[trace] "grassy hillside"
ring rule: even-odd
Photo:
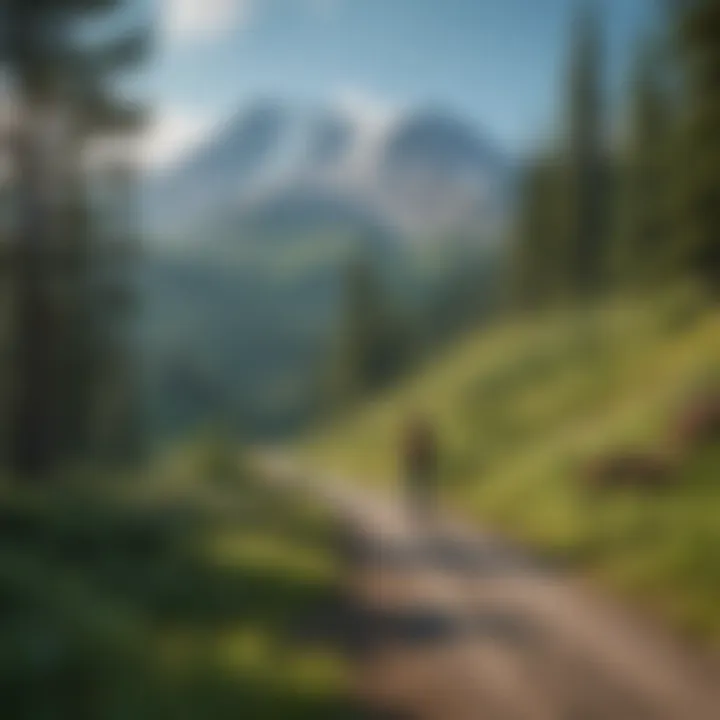
[[[590,314],[561,314],[517,320],[472,338],[437,360],[393,394],[380,399],[312,439],[304,450],[315,465],[369,482],[397,483],[396,443],[404,415],[417,407],[437,419],[443,443],[442,482],[447,503],[644,601],[644,605],[690,631],[720,639],[720,613],[716,612],[720,589],[720,522],[720,447],[710,447],[687,458],[677,472],[676,485],[664,491],[608,490],[596,496],[586,489],[587,464],[599,455],[631,448],[662,449],[672,434],[672,422],[688,395],[716,382],[720,369],[720,314],[690,290],[656,301],[618,301]]]
[[[15,718],[108,718],[213,720],[225,718],[322,718],[353,717],[343,697],[345,681],[342,663],[332,647],[298,634],[304,623],[325,611],[336,592],[336,568],[326,519],[297,500],[265,488],[237,470],[236,458],[204,444],[165,460],[141,477],[110,481],[95,477],[38,490],[0,486],[0,602],[2,606],[0,662],[3,715]]]

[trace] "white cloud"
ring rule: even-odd
[[[205,139],[214,122],[214,118],[183,108],[167,107],[158,110],[142,137],[140,151],[142,165],[150,171],[161,170],[174,163]]]
[[[267,4],[269,0],[158,0],[160,9],[160,21],[163,39],[173,44],[200,43],[214,40],[239,27],[247,26],[251,21],[258,6]],[[301,4],[319,17],[324,18],[329,17],[340,5],[342,0],[300,0]]]
[[[142,133],[136,137],[109,137],[97,139],[85,147],[85,156],[88,169],[93,170],[121,160],[131,159],[143,171],[151,173],[163,171],[179,160],[206,138],[213,123],[212,119],[183,108],[168,107],[157,111]]]
[[[164,39],[172,43],[194,43],[214,40],[232,30],[246,24],[250,21],[254,7],[254,0],[160,0],[161,24]]]

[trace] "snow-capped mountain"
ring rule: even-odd
[[[436,111],[409,112],[371,123],[340,109],[304,108],[264,101],[239,114],[213,135],[200,149],[162,176],[151,179],[146,186],[145,199],[150,230],[157,234],[177,236],[224,218],[229,222],[257,227],[266,223],[304,230],[313,225],[365,225],[401,236],[432,235],[475,229],[491,230],[500,222],[506,202],[509,167],[505,157],[475,129],[449,114]]]

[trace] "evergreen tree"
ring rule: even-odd
[[[394,321],[394,314],[390,308],[385,291],[370,258],[362,254],[350,262],[343,281],[339,332],[336,343],[335,364],[332,375],[333,395],[340,405],[354,402],[375,391],[394,378],[402,364],[404,349],[399,328]]]
[[[643,286],[657,282],[668,273],[671,263],[673,229],[671,187],[672,164],[675,145],[674,127],[669,102],[665,62],[660,47],[648,45],[643,48],[637,60],[633,79],[627,142],[620,163],[621,176],[620,185],[618,242],[614,254],[615,275],[623,286]]]
[[[92,319],[96,309],[97,269],[93,263],[97,241],[97,225],[89,207],[83,161],[85,145],[92,135],[128,129],[128,112],[108,93],[110,75],[140,58],[143,42],[133,37],[98,49],[82,47],[74,29],[93,12],[116,10],[122,0],[7,0],[6,13],[8,32],[4,37],[2,58],[14,81],[22,131],[14,144],[14,181],[18,220],[14,235],[11,278],[14,301],[13,345],[15,349],[9,447],[11,467],[21,476],[42,476],[70,456],[87,450],[97,391],[99,329]]]
[[[562,260],[560,243],[562,230],[559,214],[560,208],[560,163],[555,153],[545,152],[530,160],[523,172],[519,195],[519,208],[514,230],[514,246],[512,260],[512,301],[515,308],[523,310],[544,307],[558,297],[558,291],[564,280],[560,275]]]
[[[569,122],[566,128],[565,167],[563,239],[564,249],[560,269],[565,278],[565,288],[571,297],[578,299],[594,294],[602,287],[607,261],[605,140],[603,119],[604,109],[602,99],[602,60],[599,15],[589,2],[578,16],[573,55],[570,72]]]
[[[715,292],[720,292],[720,0],[685,0],[678,9],[681,45],[683,54],[686,85],[686,102],[688,113],[686,122],[683,176],[685,183],[678,252],[679,260],[683,267],[699,277]]]

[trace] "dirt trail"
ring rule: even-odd
[[[441,520],[428,529],[409,519],[400,502],[335,480],[312,482],[311,487],[332,508],[348,531],[349,588],[355,609],[354,626],[357,693],[364,705],[382,717],[416,720],[720,720],[720,675],[689,653],[627,613],[582,591],[572,582],[552,574],[491,537],[453,521]]]

